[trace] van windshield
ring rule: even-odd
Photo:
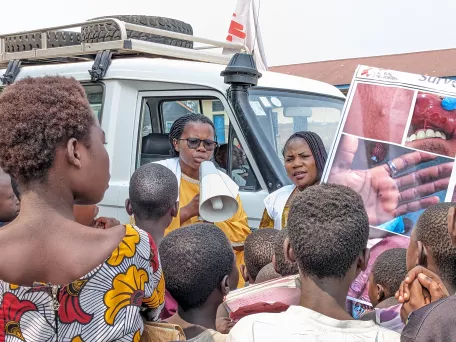
[[[287,139],[294,133],[300,131],[312,131],[316,133],[321,137],[328,153],[332,145],[341,116],[341,112],[344,104],[344,99],[327,96],[308,93],[302,93],[254,87],[249,89],[249,102],[262,128],[271,142],[281,161],[283,161],[282,150]]]

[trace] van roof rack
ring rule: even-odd
[[[247,47],[242,44],[220,41],[164,30],[129,23],[113,18],[103,18],[73,24],[0,35],[0,67],[6,67],[10,61],[20,60],[22,65],[31,64],[66,63],[78,61],[93,61],[98,53],[108,50],[113,51],[113,57],[138,55],[152,57],[164,57],[220,64],[228,64],[232,56],[220,53],[206,51],[210,49],[226,48],[234,52],[248,52]],[[94,24],[115,24],[120,32],[120,38],[105,42],[89,43],[83,41],[79,44],[59,47],[48,47],[48,38],[52,32],[62,31]],[[128,38],[126,30],[195,42],[203,45],[192,49],[156,43],[135,39]],[[41,44],[40,48],[33,48],[29,50],[16,52],[7,52],[7,42],[19,36],[25,37],[40,34]]]

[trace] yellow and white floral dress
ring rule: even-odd
[[[31,287],[18,286],[0,281],[0,342],[68,341],[73,342],[106,341],[139,342],[144,326],[140,311],[146,309],[150,310],[147,316],[157,320],[164,305],[165,285],[156,245],[150,235],[136,227],[127,224],[124,238],[108,259],[83,277],[65,286],[56,286],[38,283]]]

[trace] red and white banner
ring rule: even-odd
[[[248,48],[249,52],[253,54],[258,70],[263,71],[268,70],[260,29],[258,19],[258,9],[256,5],[256,0],[238,0],[229,28],[226,40],[230,42],[243,44]],[[223,54],[230,54],[236,52],[230,49],[224,49]]]

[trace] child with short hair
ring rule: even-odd
[[[215,331],[216,312],[224,297],[231,290],[236,288],[239,276],[233,251],[230,243],[224,233],[213,224],[198,223],[175,230],[165,237],[160,245],[159,250],[167,289],[176,300],[178,304],[178,312],[166,321],[170,323],[180,325],[189,341],[225,341],[226,337]]]
[[[365,321],[372,320],[384,327],[396,331],[400,333],[404,326],[401,320],[400,315],[401,305],[394,296],[399,289],[401,283],[405,278],[407,273],[406,260],[406,254],[407,250],[403,248],[393,248],[382,253],[378,257],[373,265],[369,278],[369,288],[368,290],[370,301],[375,310],[367,313],[360,318]]]
[[[268,341],[313,340],[376,341],[400,341],[400,335],[378,326],[374,322],[356,321],[345,311],[345,302],[350,284],[367,265],[369,254],[367,247],[369,228],[368,217],[361,197],[351,189],[340,185],[322,184],[310,187],[296,196],[290,210],[288,220],[288,236],[284,244],[285,257],[292,262],[297,262],[300,273],[301,289],[300,306],[292,305],[287,311],[280,313],[266,313],[251,315],[242,319],[234,326],[229,335],[227,341]]]
[[[164,236],[165,229],[167,228],[178,212],[178,184],[175,175],[167,167],[154,163],[150,163],[142,166],[135,171],[130,180],[129,197],[126,201],[126,210],[129,215],[134,217],[135,223],[138,227],[151,234],[157,246],[159,245]]]
[[[274,246],[275,240],[279,232],[274,229],[259,229],[248,236],[244,245],[244,260],[245,264],[240,266],[241,273],[245,281],[249,283],[249,285],[254,284],[257,276],[259,272],[263,267],[272,262],[274,251]]]
[[[294,275],[298,274],[299,272],[296,262],[292,263],[285,258],[284,250],[283,246],[286,238],[287,238],[288,230],[284,227],[279,233],[277,237],[276,237],[273,260],[275,271],[283,277]]]
[[[164,232],[178,212],[178,184],[175,175],[167,168],[159,164],[150,163],[142,166],[135,171],[131,177],[129,191],[129,197],[125,203],[126,210],[129,215],[134,218],[135,225],[149,233],[152,237],[156,245],[159,246],[164,236]],[[177,308],[177,304],[166,288],[165,295],[165,304],[161,314],[161,318],[165,319],[175,314]]]

